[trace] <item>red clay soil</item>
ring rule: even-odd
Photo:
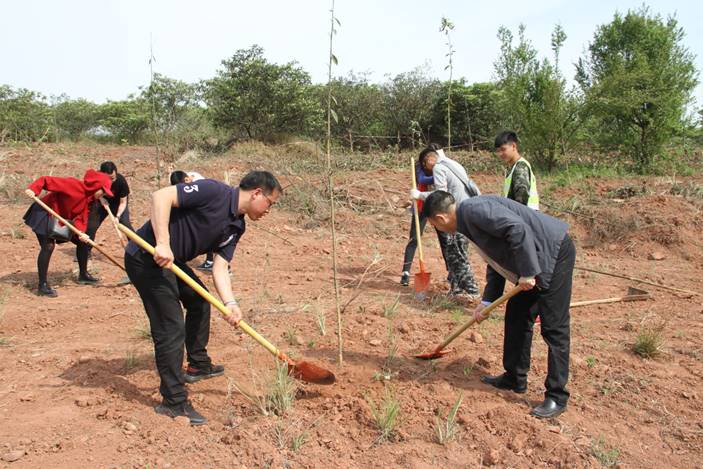
[[[45,174],[75,176],[107,159],[114,161],[130,181],[132,223],[139,226],[147,216],[149,193],[155,189],[152,149],[140,147],[45,145],[33,147],[0,147],[0,259],[0,467],[63,468],[88,467],[152,468],[211,467],[520,467],[700,467],[703,450],[703,356],[702,297],[686,297],[655,288],[585,272],[575,273],[574,301],[620,296],[633,284],[653,293],[650,301],[584,307],[572,310],[572,355],[569,410],[556,420],[540,421],[529,416],[530,407],[542,400],[547,350],[536,329],[528,394],[518,395],[489,388],[479,381],[480,375],[501,373],[502,313],[456,339],[452,353],[435,362],[417,361],[411,356],[438,344],[466,315],[445,300],[444,269],[434,235],[425,238],[427,264],[433,278],[430,299],[416,303],[412,288],[398,285],[401,260],[410,220],[403,208],[407,172],[384,169],[340,174],[339,238],[340,285],[344,312],[344,366],[336,364],[335,310],[332,286],[329,227],[281,207],[259,222],[250,224],[232,263],[233,283],[249,324],[296,359],[310,360],[332,370],[338,377],[334,386],[302,385],[293,408],[283,416],[265,415],[231,384],[235,382],[259,396],[274,372],[273,359],[263,348],[213,314],[209,352],[216,362],[226,365],[226,376],[189,385],[191,401],[209,420],[209,425],[197,428],[153,413],[159,398],[151,342],[140,332],[147,322],[139,297],[131,286],[116,286],[123,273],[96,253],[90,267],[103,281],[95,287],[77,285],[72,245],[58,246],[50,264],[50,281],[60,292],[56,299],[35,296],[37,241],[20,219],[28,204],[20,191],[31,178]],[[701,199],[672,194],[670,179],[650,179],[651,191],[624,200],[612,192],[626,184],[641,185],[641,179],[579,181],[545,195],[546,200],[571,211],[575,197],[597,199],[599,205],[588,206],[590,215],[608,212],[610,221],[626,220],[633,228],[608,239],[609,227],[598,240],[589,235],[597,226],[580,218],[557,213],[572,224],[580,263],[696,291],[703,276],[701,257]],[[236,150],[222,157],[181,162],[178,166],[218,178],[230,169],[234,178],[255,165],[255,156],[240,157]],[[397,431],[386,441],[381,441],[368,403],[382,400],[386,388],[394,393],[401,406]],[[659,356],[644,360],[631,350],[642,328],[660,328],[663,344]],[[463,399],[457,415],[455,438],[443,445],[436,442],[434,427],[461,395]],[[122,250],[107,222],[98,233],[98,241],[119,259]],[[486,192],[499,188],[498,176],[478,174],[475,179]],[[470,255],[479,279],[486,269],[474,252]],[[380,181],[388,192],[351,182]],[[321,335],[316,320],[321,313],[326,319],[326,335]],[[701,177],[678,180],[700,187]],[[285,184],[300,183],[299,178],[283,177]],[[397,349],[394,360],[387,361],[394,342]],[[376,257],[358,290],[358,281]]]

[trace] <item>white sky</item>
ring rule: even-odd
[[[330,0],[187,1],[183,0],[4,0],[0,7],[0,83],[39,91],[49,96],[64,93],[74,98],[83,97],[98,102],[124,98],[149,81],[149,57],[150,35],[153,39],[156,71],[172,78],[193,82],[214,76],[223,59],[231,57],[236,50],[258,44],[263,47],[268,60],[279,63],[295,60],[310,73],[314,82],[326,82]],[[372,81],[382,82],[387,74],[394,75],[428,63],[430,76],[447,79],[444,37],[439,31],[441,17],[446,16],[454,22],[455,77],[465,77],[469,83],[490,80],[499,50],[496,34],[499,25],[505,25],[516,33],[520,22],[527,26],[527,35],[543,56],[550,55],[550,34],[556,22],[561,24],[568,36],[561,55],[561,67],[566,77],[574,77],[573,65],[592,39],[597,26],[611,21],[616,10],[623,12],[641,7],[641,0],[585,1],[540,0],[509,0],[486,2],[451,0],[422,1],[418,0],[336,0],[336,15],[341,21],[334,48],[339,64],[334,70],[334,75],[346,75],[349,70],[371,72]],[[703,70],[703,2],[690,0],[656,0],[647,2],[652,12],[667,16],[674,13],[686,33],[684,44],[695,55],[698,70]],[[699,106],[703,103],[703,84],[694,93]]]

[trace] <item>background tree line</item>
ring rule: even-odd
[[[522,150],[547,170],[558,166],[570,150],[604,153],[626,159],[637,169],[645,172],[675,139],[700,139],[703,110],[691,115],[692,94],[699,80],[693,56],[683,44],[684,32],[673,17],[664,19],[645,8],[616,15],[610,23],[598,27],[586,52],[575,66],[573,87],[560,72],[559,54],[568,34],[557,25],[551,35],[552,57],[540,57],[526,36],[524,25],[515,32],[499,28],[500,52],[494,64],[494,81],[468,84],[464,79],[442,81],[429,77],[422,66],[373,84],[365,74],[350,73],[331,82],[334,114],[333,136],[338,146],[358,152],[382,148],[416,148],[430,142],[448,143],[471,150],[491,150],[494,134],[505,128],[516,130],[522,139]],[[83,138],[126,143],[149,143],[166,139],[180,148],[222,149],[238,139],[255,139],[273,143],[293,137],[317,139],[324,133],[327,85],[312,83],[311,76],[294,61],[284,64],[269,63],[262,48],[255,45],[224,60],[215,77],[193,84],[156,74],[151,82],[123,100],[99,104],[63,96],[49,98],[31,90],[0,86],[0,142],[77,140]]]

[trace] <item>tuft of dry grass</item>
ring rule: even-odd
[[[655,358],[661,354],[663,343],[663,332],[665,324],[663,323],[656,325],[648,325],[641,328],[632,347],[632,351],[636,354],[646,359]]]

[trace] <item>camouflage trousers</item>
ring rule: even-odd
[[[448,280],[450,284],[450,294],[465,293],[472,295],[478,295],[479,291],[469,259],[468,249],[469,245],[468,239],[463,235],[459,233],[452,234],[440,232],[440,236],[444,238],[443,243],[445,247],[445,261],[448,273]]]

